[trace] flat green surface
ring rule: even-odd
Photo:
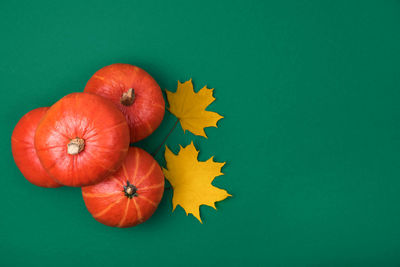
[[[388,266],[400,264],[400,37],[400,1],[260,1],[115,1],[66,1],[62,4],[55,1],[1,1],[0,6],[0,32],[1,130],[0,229],[0,266],[254,266],[310,266]],[[201,151],[200,159],[205,160],[214,155],[217,161],[228,161],[223,170],[226,175],[216,179],[214,184],[227,190],[235,196],[217,204],[218,212],[209,207],[201,207],[203,225],[179,208],[171,214],[172,191],[167,191],[156,214],[145,224],[129,229],[113,229],[97,223],[86,210],[78,188],[43,189],[33,186],[25,180],[13,162],[10,146],[12,129],[23,114],[37,107],[50,105],[68,93],[82,90],[86,82],[98,68],[116,62],[136,64],[150,72],[164,89],[175,90],[177,80],[184,81],[192,77],[197,90],[206,84],[215,90],[216,101],[209,108],[225,116],[217,128],[207,128],[208,140],[176,129],[166,143],[176,152],[179,144],[188,145],[192,139]],[[154,150],[175,122],[168,112],[163,123],[153,136],[140,144],[150,152]],[[164,165],[161,153],[156,159]]]

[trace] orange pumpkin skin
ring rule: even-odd
[[[115,172],[121,165],[124,158],[126,157],[129,145],[129,129],[122,113],[109,101],[96,95],[87,93],[73,93],[64,97],[53,105],[47,112],[37,128],[35,138],[35,146],[42,165],[55,180],[64,185],[76,187],[93,184],[99,182],[111,173]]]
[[[101,223],[109,226],[125,228],[134,226],[143,222],[150,218],[156,209],[162,197],[164,190],[164,176],[160,167],[150,154],[139,148],[130,146],[128,155],[123,164],[121,169],[98,184],[82,188],[82,195],[87,208],[94,218]],[[131,195],[127,194],[129,186],[134,187],[133,191],[130,191]]]
[[[50,188],[54,188],[62,186],[53,179],[45,170],[39,160],[34,144],[34,140],[35,132],[40,121],[49,108],[47,107],[42,107],[33,110],[24,115],[17,124],[14,129],[11,140],[12,152],[15,162],[23,175],[28,181],[37,186]]]
[[[165,111],[165,104],[161,89],[157,83],[147,72],[140,68],[129,64],[112,64],[97,71],[90,79],[85,87],[84,91],[94,93],[106,98],[115,103],[125,116],[131,131],[130,136],[132,143],[143,139],[150,135],[160,124],[163,119]],[[130,99],[124,98],[128,92],[131,88],[133,94]]]

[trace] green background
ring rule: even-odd
[[[268,266],[344,266],[383,266],[400,265],[400,104],[400,1],[119,1],[1,1],[0,8],[1,143],[0,216],[0,266],[131,266],[166,265],[189,266],[259,265]],[[172,214],[172,190],[167,191],[159,208],[151,219],[142,225],[128,229],[109,228],[96,222],[86,210],[78,188],[43,189],[28,184],[13,162],[10,145],[12,131],[19,118],[31,109],[50,105],[66,94],[83,90],[85,83],[98,68],[117,62],[136,64],[151,73],[163,89],[176,90],[177,80],[184,81],[193,78],[196,90],[206,85],[215,89],[216,101],[208,108],[225,116],[218,128],[207,128],[208,139],[184,133],[179,125],[166,143],[176,153],[180,144],[187,145],[192,139],[200,150],[200,159],[205,160],[214,155],[217,161],[226,161],[225,176],[216,178],[214,184],[229,191],[234,197],[218,203],[216,211],[209,207],[201,207],[202,224],[179,208]],[[174,123],[174,117],[167,113],[161,127],[148,139],[138,144],[152,153]],[[164,165],[161,153],[156,159]]]

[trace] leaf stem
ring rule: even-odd
[[[165,143],[168,138],[176,127],[179,121],[179,119],[177,118],[173,126],[167,135],[162,142],[152,154],[153,157],[157,157],[156,156],[160,150],[161,148]]]

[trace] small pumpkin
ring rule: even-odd
[[[39,160],[34,144],[34,137],[38,124],[49,108],[47,107],[42,107],[33,110],[25,114],[19,121],[15,127],[11,137],[12,153],[17,166],[23,175],[28,181],[37,186],[51,188],[61,187],[61,185],[54,180],[45,170]]]
[[[123,164],[121,169],[114,174],[97,184],[90,186],[83,187],[82,192],[83,198],[87,208],[94,218],[101,223],[109,226],[118,227],[131,227],[141,223],[149,219],[156,209],[162,197],[164,190],[164,175],[158,163],[154,160],[152,156],[142,149],[135,147],[130,147],[128,154]]]
[[[96,72],[87,83],[84,92],[88,92],[97,94],[110,100],[115,103],[125,116],[130,128],[130,139],[132,143],[142,140],[151,134],[160,124],[163,119],[165,111],[165,104],[161,89],[157,83],[147,72],[140,68],[129,64],[112,64],[101,69]]]
[[[97,95],[86,93],[73,93],[64,97],[53,105],[47,112],[37,128],[35,138],[35,146],[40,160],[43,166],[55,180],[64,185],[76,187],[93,184],[99,182],[111,173],[115,172],[121,165],[124,158],[126,157],[129,145],[129,129],[124,116],[111,102]]]

